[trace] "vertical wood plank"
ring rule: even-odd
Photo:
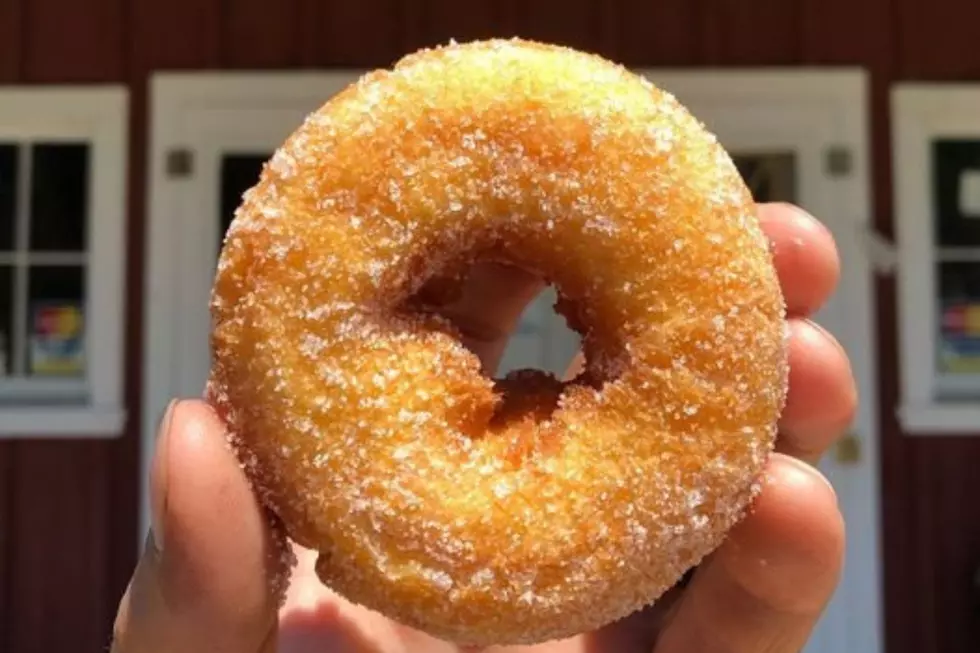
[[[222,67],[236,69],[269,69],[299,67],[303,59],[303,47],[301,13],[301,0],[281,0],[273,11],[267,0],[222,0],[220,16],[221,36],[220,41],[222,49],[220,56]]]
[[[923,469],[929,464],[934,483],[923,507],[928,511],[919,528],[932,527],[933,549],[927,559],[932,562],[932,587],[925,593],[931,600],[931,623],[926,624],[924,641],[930,639],[937,653],[962,653],[976,651],[980,642],[980,621],[977,617],[980,601],[974,584],[980,561],[980,502],[963,499],[976,497],[980,488],[975,472],[976,461],[980,459],[980,442],[975,438],[941,438],[931,444],[931,454],[924,457],[920,464]],[[927,650],[922,646],[917,650]]]
[[[24,0],[0,0],[0,83],[16,82],[20,78],[22,55],[22,20]]]
[[[707,64],[718,66],[792,65],[801,60],[801,37],[802,27],[801,2],[771,2],[767,0],[712,0],[701,4],[704,26],[702,46]]]
[[[23,3],[23,67],[25,80],[32,82],[96,82],[117,80],[122,76],[123,64],[121,54],[124,37],[123,30],[123,0],[89,0],[85,2],[70,2],[63,0],[32,0]]]
[[[915,498],[924,491],[917,479],[915,459],[921,455],[915,449],[917,442],[904,437],[894,414],[899,398],[898,375],[903,372],[899,367],[897,335],[897,305],[894,279],[878,278],[875,285],[877,312],[879,403],[880,486],[881,526],[883,584],[882,588],[885,648],[891,653],[918,653],[920,636],[924,631],[923,606],[925,597],[918,587],[917,571],[930,567],[915,536],[920,524]],[[875,168],[890,156],[890,145],[875,129]],[[891,215],[886,213],[882,219],[891,224]],[[882,190],[876,186],[876,200]],[[881,114],[874,113],[876,120]]]
[[[16,536],[9,544],[8,597],[15,598],[16,615],[8,623],[9,650],[19,653],[30,651],[96,651],[107,645],[105,625],[108,621],[106,594],[106,544],[108,499],[105,480],[106,447],[93,442],[55,442],[21,441],[14,443],[16,462],[12,476],[17,489],[5,527]]]
[[[910,530],[914,535],[913,541],[915,560],[910,580],[915,588],[917,608],[913,616],[917,622],[916,627],[907,632],[915,645],[910,649],[922,653],[941,653],[937,646],[938,615],[937,608],[935,566],[931,562],[936,554],[936,540],[940,527],[936,520],[937,515],[932,504],[936,496],[937,474],[934,445],[923,447],[921,441],[911,445],[919,449],[917,457],[929,463],[925,465],[916,465],[910,478],[905,479],[915,489],[911,512],[906,516],[907,524],[915,524]]]
[[[518,35],[525,38],[571,47],[590,52],[598,52],[604,49],[603,35],[603,26],[604,12],[600,9],[605,4],[592,0],[538,0],[534,2],[527,2],[523,0],[512,0],[511,7]]]
[[[978,483],[976,475],[976,461],[980,460],[980,441],[975,438],[950,439],[948,449],[942,454],[956,461],[957,471],[946,483],[943,495],[938,503],[942,515],[940,519],[946,524],[959,524],[961,530],[946,539],[950,551],[942,557],[951,561],[951,565],[942,575],[943,582],[940,592],[941,596],[966,596],[967,600],[957,603],[951,615],[952,624],[945,625],[946,632],[953,636],[960,632],[962,641],[958,643],[947,642],[948,650],[977,650],[980,646],[980,591],[976,585],[980,571],[980,502],[973,500],[964,501],[964,497],[976,497],[978,493]],[[964,512],[958,513],[960,507]]]
[[[815,65],[864,65],[883,73],[889,69],[894,39],[892,0],[865,0],[858,2],[847,0],[800,0],[802,35],[803,63]]]
[[[975,80],[980,74],[980,55],[976,47],[977,27],[980,22],[980,3],[955,0],[932,0],[925,2],[918,0],[895,0],[897,15],[897,42],[902,46],[894,51],[899,74],[906,79],[951,80]]]
[[[328,67],[387,67],[406,53],[406,34],[405,25],[408,19],[404,12],[412,11],[412,3],[402,3],[395,0],[358,0],[351,2],[314,2],[311,18],[316,26],[315,38],[311,48],[314,65]]]
[[[411,51],[421,47],[430,47],[447,43],[451,39],[461,42],[490,38],[508,38],[516,35],[506,3],[496,2],[492,0],[475,0],[465,3],[454,0],[421,0],[412,4],[412,9],[404,14],[405,25],[408,32],[405,51]]]
[[[0,651],[8,651],[12,650],[9,638],[10,626],[12,619],[12,612],[9,571],[10,551],[11,545],[17,535],[11,528],[11,512],[13,477],[11,442],[0,442]]]
[[[703,54],[701,46],[703,26],[698,4],[705,0],[660,0],[656,2],[633,1],[618,3],[606,3],[603,10],[607,15],[606,23],[611,32],[605,39],[610,55],[625,64],[637,66],[664,67],[692,66],[701,62]]]
[[[130,24],[127,29],[130,79],[135,83],[142,83],[151,71],[165,69],[185,69],[216,68],[220,65],[221,42],[220,18],[221,14],[219,0],[168,0],[164,1],[128,0],[129,6]]]

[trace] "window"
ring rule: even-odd
[[[244,193],[258,182],[264,165],[272,156],[275,151],[264,151],[260,152],[224,154],[221,159],[220,182],[220,214],[218,222],[218,244],[223,244],[225,234],[228,230],[234,217],[235,212],[241,203]]]
[[[732,155],[733,161],[746,183],[756,202],[797,202],[796,178],[797,168],[795,152],[749,153],[736,151]]]
[[[121,370],[124,242],[126,103],[121,89],[0,88],[0,437],[81,435],[88,436],[118,436],[122,425]]]
[[[907,430],[918,433],[980,433],[980,112],[980,85],[900,85],[893,95],[894,127],[895,197],[899,247],[899,267],[902,400],[900,415]]]

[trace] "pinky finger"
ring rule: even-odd
[[[736,653],[799,653],[835,590],[841,568],[844,544],[844,526],[832,488],[814,468],[795,459],[777,453],[770,464],[767,482],[750,515],[732,531],[728,539],[698,571],[655,649],[655,653],[707,653],[717,651]]]

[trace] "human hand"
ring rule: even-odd
[[[491,650],[530,653],[694,653],[723,650],[735,653],[797,653],[805,643],[838,582],[845,532],[832,488],[812,465],[849,424],[855,411],[856,391],[847,357],[834,338],[807,320],[827,300],[839,278],[839,263],[832,237],[816,220],[792,206],[760,205],[760,217],[772,244],[790,319],[790,392],[780,423],[780,434],[763,489],[750,515],[733,530],[723,545],[699,567],[688,586],[675,588],[654,605],[602,630],[542,646]],[[316,553],[297,549],[297,564],[282,608],[268,581],[280,572],[282,540],[271,530],[231,450],[225,445],[223,425],[205,403],[194,399],[172,406],[161,426],[151,472],[153,531],[117,614],[112,653],[185,653],[189,651],[240,653],[329,653],[353,651],[376,653],[449,653],[460,649],[399,625],[365,609],[347,603],[323,586],[312,571]],[[462,298],[444,309],[464,331],[464,340],[490,370],[495,367],[526,304],[541,290],[541,282],[519,271],[496,267],[476,269]]]

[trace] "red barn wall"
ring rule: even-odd
[[[875,222],[885,235],[892,233],[887,91],[894,80],[947,80],[980,79],[980,52],[974,41],[980,18],[980,3],[950,0],[795,0],[621,0],[456,0],[280,1],[276,10],[266,0],[0,0],[0,84],[124,82],[132,93],[126,360],[128,426],[122,439],[106,441],[0,441],[0,652],[105,651],[117,602],[134,564],[138,498],[141,330],[148,75],[158,69],[254,69],[386,65],[405,52],[450,39],[514,35],[555,41],[595,51],[634,66],[765,66],[860,65],[872,72]],[[971,614],[948,614],[942,604],[952,581],[973,574],[962,530],[980,543],[980,503],[956,499],[979,489],[973,468],[980,457],[980,439],[903,438],[893,416],[898,389],[895,295],[891,278],[878,281],[880,338],[887,644],[889,653],[965,651],[965,632],[977,627]]]

